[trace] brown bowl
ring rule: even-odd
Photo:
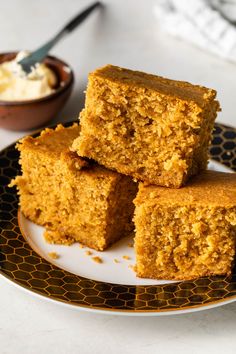
[[[64,61],[52,56],[47,56],[44,62],[46,65],[54,71],[58,79],[58,86],[53,93],[44,97],[40,98],[21,101],[0,101],[0,127],[16,131],[26,130],[38,127],[43,125],[52,119],[62,108],[68,99],[71,93],[74,81],[74,77],[72,69]],[[6,61],[16,58],[17,52],[12,52],[10,53],[4,53],[0,54],[0,64]]]

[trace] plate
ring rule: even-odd
[[[132,235],[120,241],[104,252],[99,252],[83,247],[77,243],[71,246],[50,245],[45,242],[42,236],[44,229],[27,220],[18,209],[18,199],[15,189],[6,187],[15,175],[20,173],[18,162],[19,155],[13,144],[0,153],[0,164],[1,172],[0,195],[2,204],[0,222],[0,272],[5,278],[24,289],[52,301],[59,302],[69,307],[103,313],[125,315],[166,315],[196,311],[222,305],[236,300],[236,268],[231,277],[220,276],[200,278],[192,281],[158,281],[147,279],[140,279],[136,277],[133,268],[135,261]],[[236,130],[216,123],[214,137],[210,151],[212,159],[209,168],[224,171],[236,170],[236,155],[235,150]],[[100,256],[103,262],[99,264],[93,261],[93,256]],[[54,260],[48,255],[52,252],[56,252],[60,258]]]

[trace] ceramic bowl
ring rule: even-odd
[[[74,75],[72,70],[68,64],[57,58],[52,56],[47,56],[44,62],[46,65],[54,71],[58,79],[58,85],[53,93],[41,98],[18,101],[0,101],[0,128],[3,128],[16,131],[27,130],[42,126],[54,118],[57,113],[63,108],[71,93],[74,81]],[[12,52],[10,53],[4,53],[0,54],[0,64],[6,61],[16,58],[17,52]]]

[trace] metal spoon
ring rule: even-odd
[[[69,22],[61,31],[45,44],[33,52],[28,56],[18,62],[26,73],[29,74],[34,66],[38,63],[42,62],[43,60],[54,45],[63,37],[74,30],[79,24],[83,22],[92,11],[97,7],[101,6],[103,4],[99,1],[94,3],[80,13]]]

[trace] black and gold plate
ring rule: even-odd
[[[0,195],[1,200],[0,221],[0,273],[10,281],[32,292],[49,299],[82,309],[109,313],[137,315],[155,315],[179,313],[183,313],[212,307],[235,301],[236,297],[236,267],[230,277],[220,276],[206,277],[195,280],[156,285],[123,285],[103,282],[86,278],[69,272],[56,266],[45,259],[33,250],[21,232],[18,221],[18,197],[14,188],[8,188],[9,181],[20,172],[18,161],[19,155],[14,143],[0,153],[0,168],[1,172]],[[236,130],[216,123],[214,133],[214,138],[210,151],[212,159],[236,171]]]

